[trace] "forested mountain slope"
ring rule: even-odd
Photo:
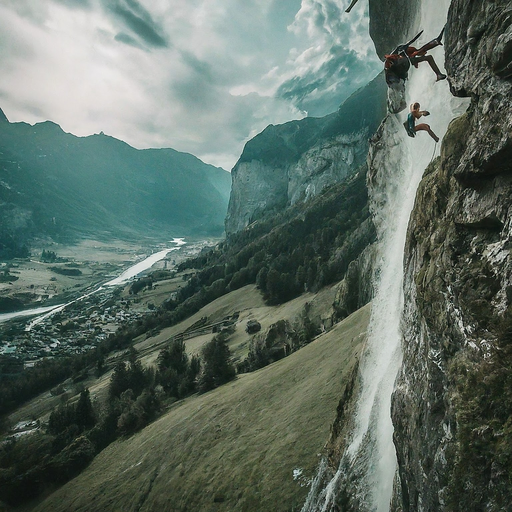
[[[51,236],[72,239],[79,237],[138,237],[147,235],[170,236],[184,236],[194,234],[221,234],[230,190],[230,174],[224,170],[205,164],[192,155],[178,152],[172,149],[156,149],[138,150],[121,141],[103,134],[81,137],[66,133],[57,125],[49,121],[32,126],[25,123],[10,123],[4,115],[0,122],[0,238],[2,257],[8,257],[20,252],[21,247],[35,237]]]

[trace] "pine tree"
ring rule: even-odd
[[[129,387],[129,377],[128,372],[127,365],[124,361],[120,361],[116,366],[110,380],[109,391],[109,395],[111,398],[118,397]]]
[[[161,351],[158,357],[157,362],[158,371],[156,379],[164,388],[169,395],[178,398],[182,398],[194,390],[194,381],[197,371],[192,373],[186,349],[184,339],[174,339],[169,346]]]
[[[93,427],[96,423],[96,419],[92,404],[90,398],[90,393],[88,389],[86,389],[81,392],[79,399],[75,408],[75,422],[80,429],[81,430],[87,430]]]
[[[189,362],[184,340],[181,338],[173,340],[167,350],[166,363],[167,361],[166,367],[174,369],[179,375],[183,375],[187,371]]]
[[[221,385],[233,379],[236,374],[235,369],[230,360],[230,352],[226,342],[226,338],[224,334],[219,334],[212,339],[202,350],[203,364],[203,368],[199,378],[198,386],[200,392],[205,392]]]

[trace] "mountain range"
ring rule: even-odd
[[[56,124],[49,121],[32,125],[25,123],[10,123],[2,111],[0,117],[0,239],[5,247],[30,243],[31,238],[48,236],[72,239],[88,237],[138,238],[150,235],[179,236],[221,234],[231,186],[231,177],[227,171],[204,163],[192,155],[169,149],[152,149],[138,150],[121,141],[102,133],[84,137],[78,137],[65,132]]]

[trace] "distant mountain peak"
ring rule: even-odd
[[[0,122],[9,122],[9,121],[2,109],[0,107]]]
[[[34,128],[38,128],[40,130],[44,130],[59,133],[65,133],[62,129],[60,125],[52,121],[46,120],[48,121],[44,121],[33,124]]]
[[[49,120],[35,124],[0,122],[0,182],[7,183],[11,188],[0,187],[0,201],[9,204],[0,209],[0,248],[6,236],[1,228],[12,225],[12,217],[20,221],[26,217],[26,223],[16,230],[16,236],[30,242],[36,236],[49,236],[61,239],[77,236],[103,236],[107,232],[119,238],[139,236],[163,236],[162,233],[185,233],[185,236],[222,235],[232,178],[229,173],[209,166],[192,155],[169,149],[153,150],[139,150],[118,139],[105,135],[79,137],[63,131],[59,125]],[[59,219],[57,224],[52,223],[53,218]]]

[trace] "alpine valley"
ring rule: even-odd
[[[134,239],[157,233],[162,240],[166,236],[221,235],[230,188],[230,174],[224,170],[205,164],[193,156],[170,149],[137,150],[125,143],[102,133],[86,137],[77,137],[62,130],[58,125],[49,121],[32,126],[25,123],[10,123],[4,113],[0,110],[0,257],[18,256],[21,245],[30,246],[34,238],[52,237],[57,240],[75,241],[81,238],[109,238]]]
[[[2,290],[13,285],[30,252],[52,275],[54,284],[66,279],[66,295],[60,288],[54,300],[73,298],[73,283],[81,293],[113,269],[80,271],[82,263],[55,248],[119,241],[120,247],[140,241],[184,237],[188,248],[170,252],[142,276],[85,296],[32,325],[20,318],[1,324],[0,401],[3,434],[0,449],[0,510],[51,512],[159,511],[316,512],[509,512],[512,484],[512,11],[510,0],[369,0],[370,34],[380,59],[423,29],[423,43],[445,28],[443,43],[431,52],[448,78],[437,82],[427,62],[411,68],[406,82],[389,88],[382,72],[329,115],[270,126],[247,143],[231,174],[170,149],[140,151],[103,134],[78,139],[49,121],[33,126],[0,119],[0,249],[4,264]],[[431,113],[428,121],[441,140],[436,144],[425,132],[409,138],[403,127],[409,104],[417,101]],[[40,305],[50,304],[48,296],[38,295]]]

